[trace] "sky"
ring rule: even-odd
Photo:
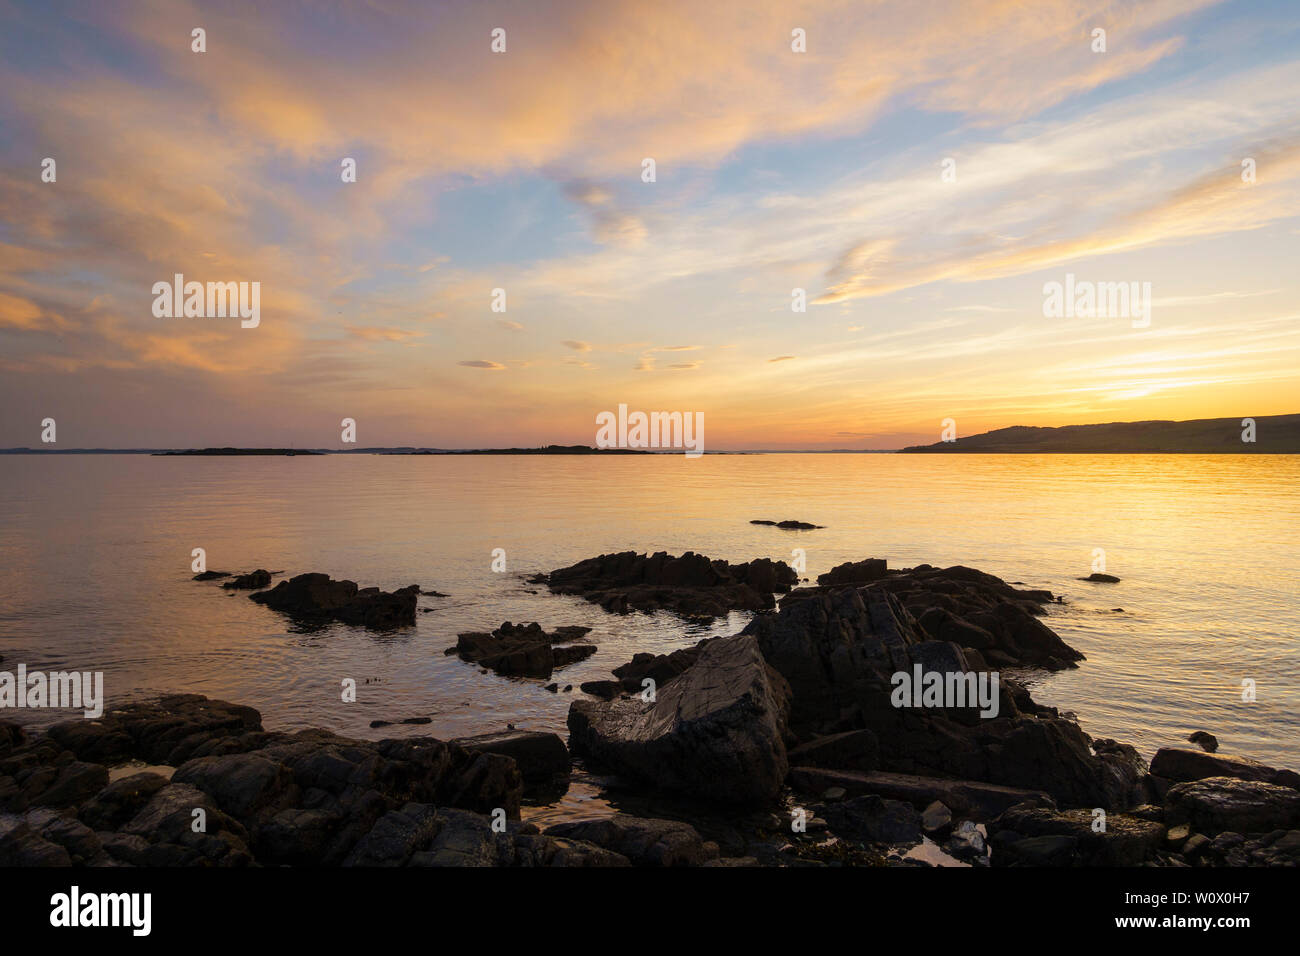
[[[43,419],[56,419],[58,447],[341,446],[341,419],[355,419],[358,445],[470,447],[595,443],[597,414],[619,408],[703,414],[707,449],[878,449],[938,441],[947,418],[961,436],[1007,426],[1300,413],[1300,10],[1289,0],[707,2],[232,3],[0,1],[0,447],[40,445]],[[155,316],[155,282],[259,282],[261,319]],[[1044,315],[1045,286],[1131,282],[1150,290],[1150,315]]]

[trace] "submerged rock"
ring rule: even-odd
[[[414,623],[419,587],[414,584],[388,593],[375,587],[359,589],[353,581],[334,580],[321,573],[307,573],[279,582],[275,588],[250,595],[250,599],[296,618],[312,622],[333,620],[374,629],[385,629]]]
[[[479,664],[503,675],[547,679],[555,669],[586,658],[595,653],[597,648],[590,644],[577,644],[570,646],[554,646],[561,643],[580,640],[592,629],[578,626],[561,627],[548,634],[537,622],[515,625],[508,621],[491,633],[470,632],[458,635],[458,644],[447,653],[456,653],[465,661]]]
[[[1196,731],[1189,735],[1187,739],[1190,742],[1199,744],[1204,751],[1212,753],[1218,750],[1219,742],[1214,735],[1204,731]]]
[[[749,524],[776,527],[780,529],[791,530],[809,530],[822,529],[824,526],[814,524],[792,519],[781,520],[783,521],[761,520],[751,520]]]
[[[555,593],[578,595],[612,612],[668,610],[685,616],[718,617],[734,610],[757,610],[774,607],[773,593],[786,593],[797,581],[797,575],[788,565],[765,558],[734,565],[689,551],[677,558],[661,551],[649,556],[630,551],[603,555],[532,578],[533,583],[544,583]]]
[[[689,669],[659,688],[652,703],[638,696],[607,701],[575,700],[567,717],[572,751],[651,785],[725,803],[756,804],[776,798],[788,769],[784,738],[789,691],[781,677],[770,671],[753,638],[738,635],[709,641]]]

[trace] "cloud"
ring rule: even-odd
[[[506,366],[497,362],[485,360],[464,360],[457,363],[463,367],[490,370],[504,370]]]
[[[797,357],[793,355],[785,355],[777,357],[766,360],[770,363],[774,363],[786,361],[795,359]]]
[[[424,333],[404,329],[388,327],[369,327],[345,326],[346,331],[354,337],[369,341],[405,342],[413,338],[423,337]]]
[[[647,231],[644,223],[638,216],[621,210],[615,205],[612,194],[606,189],[593,183],[579,180],[566,184],[564,190],[566,195],[584,210],[590,220],[594,237],[601,243],[630,247],[638,246],[644,241]]]
[[[564,340],[562,344],[571,349],[581,352],[586,352],[591,351],[592,347],[589,343],[578,340]]]

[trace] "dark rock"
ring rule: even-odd
[[[598,680],[580,683],[580,690],[584,693],[606,700],[610,700],[621,695],[624,689],[621,681],[605,680]]]
[[[379,819],[370,831],[355,846],[345,862],[344,866],[404,866],[414,853],[428,846],[438,834],[442,827],[435,808],[429,805],[411,803],[398,810],[391,811]]]
[[[1176,783],[1215,777],[1232,777],[1243,780],[1253,780],[1288,785],[1294,774],[1288,771],[1281,771],[1245,757],[1215,754],[1186,748],[1160,748],[1152,759],[1150,770],[1152,774]]]
[[[1086,577],[1079,578],[1077,580],[1101,583],[1119,583],[1120,578],[1106,573],[1095,572]]]
[[[883,772],[866,773],[797,767],[790,771],[790,784],[802,793],[824,793],[832,787],[852,795],[873,794],[907,802],[920,809],[939,801],[959,814],[981,820],[992,819],[1011,807],[1024,803],[1054,807],[1053,799],[1043,792],[965,780],[953,780]]]
[[[995,843],[992,855],[993,866],[1056,867],[1067,867],[1073,865],[1078,855],[1078,838],[1066,835],[1045,835],[1020,839],[1013,842]]]
[[[292,773],[283,765],[253,752],[192,759],[178,767],[173,774],[171,783],[191,785],[211,797],[223,811],[240,820],[247,821],[270,816],[295,803],[299,795]]]
[[[750,523],[756,525],[774,526],[780,529],[791,530],[808,530],[821,529],[823,526],[813,524],[793,519],[787,519],[778,522],[770,520],[751,520]]]
[[[842,838],[864,842],[884,844],[912,844],[922,842],[921,816],[914,807],[901,801],[886,799],[874,794],[869,794],[840,802],[827,804],[822,812],[832,832]]]
[[[135,816],[161,788],[167,785],[168,779],[160,774],[152,772],[141,772],[113,781],[83,804],[78,813],[79,818],[92,829],[98,831],[115,830]]]
[[[67,849],[43,837],[21,817],[0,815],[0,867],[68,867],[72,865],[72,859]]]
[[[1233,777],[1212,777],[1174,785],[1166,796],[1167,818],[1171,824],[1187,823],[1197,832],[1215,834],[1230,830],[1241,833],[1258,833],[1281,829],[1292,829],[1300,826],[1300,791],[1273,783],[1240,779]]]
[[[321,573],[307,573],[279,582],[275,588],[250,595],[250,599],[296,618],[311,622],[334,620],[375,629],[385,629],[414,623],[419,587],[415,584],[389,593],[375,588],[359,589],[354,582],[345,580],[336,581]]]
[[[698,865],[705,861],[707,854],[704,841],[696,830],[688,824],[673,820],[634,817],[623,814],[617,814],[611,817],[596,820],[569,822],[554,825],[544,831],[546,835],[582,841],[602,847],[629,859],[635,866],[675,866]]]
[[[883,559],[868,558],[857,562],[847,562],[834,567],[829,572],[819,575],[817,580],[819,585],[836,586],[870,583],[884,578],[887,573],[887,562]]]
[[[72,761],[61,767],[53,781],[28,798],[28,805],[60,808],[74,806],[89,799],[107,785],[109,776],[107,769],[101,765],[76,761]]]
[[[205,581],[218,579],[231,576],[231,572],[208,570],[193,575],[192,580],[199,581]]]
[[[855,730],[815,738],[790,750],[788,756],[791,766],[798,766],[849,769],[867,772],[876,769],[879,763],[879,743],[874,732],[867,730]]]
[[[548,790],[567,785],[571,767],[570,755],[564,742],[557,734],[551,733],[515,730],[455,739],[451,743],[468,751],[497,754],[512,759],[519,770],[526,788]]]
[[[773,799],[780,790],[788,767],[784,739],[789,692],[781,678],[769,670],[754,640],[741,634],[708,642],[693,666],[659,689],[653,703],[635,697],[606,701],[577,700],[571,705],[568,721],[572,751],[662,788],[683,791],[723,803],[758,803]]]
[[[1088,866],[1133,866],[1152,858],[1163,841],[1165,828],[1160,824],[1121,813],[1108,813],[1105,819],[1105,829],[1099,832],[1094,829],[1094,815],[1090,809],[1056,810],[1025,805],[1007,809],[991,826],[994,831],[1009,830],[1024,837],[1064,836],[1075,840],[1074,864]],[[994,852],[994,865],[1002,865]]]
[[[265,569],[258,569],[247,574],[236,576],[232,581],[223,583],[222,587],[229,590],[258,590],[269,587],[271,579],[271,573]]]
[[[1204,731],[1195,731],[1187,737],[1188,741],[1199,744],[1204,751],[1212,753],[1218,750],[1218,740],[1214,735]]]
[[[570,646],[555,646],[560,643],[579,640],[591,629],[583,627],[560,627],[548,635],[537,622],[515,625],[507,621],[490,634],[480,633],[461,633],[455,650],[463,660],[482,665],[502,675],[545,679],[550,677],[554,669],[585,659],[595,653],[596,647],[590,644],[578,644]]]
[[[765,558],[734,565],[691,552],[675,557],[663,552],[648,555],[629,552],[601,555],[532,579],[536,583],[544,583],[555,593],[578,595],[612,612],[668,610],[685,616],[718,617],[732,610],[757,610],[774,606],[773,594],[786,592],[798,581],[795,572],[786,564]]]
[[[951,830],[953,819],[952,811],[937,799],[926,807],[921,816],[921,823],[923,831],[929,836],[936,838],[941,838]]]

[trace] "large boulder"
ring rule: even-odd
[[[1072,721],[1034,703],[1025,688],[999,675],[996,716],[970,707],[897,707],[891,694],[893,674],[914,671],[971,675],[970,658],[981,652],[932,638],[919,625],[904,599],[921,588],[908,572],[862,587],[802,589],[790,593],[776,612],[758,615],[743,632],[755,637],[767,661],[787,679],[794,693],[791,723],[796,732],[822,734],[865,728],[874,732],[880,744],[878,768],[896,773],[957,778],[1045,791],[1063,805],[1120,809],[1140,801],[1146,767],[1133,748],[1107,741],[1094,742]],[[919,580],[957,608],[972,588],[995,616],[1001,608],[1043,628],[1018,602],[1041,596],[1038,592],[1020,592],[992,577],[957,567],[939,577],[923,572]],[[1053,634],[1050,641],[1058,656],[1065,645]],[[991,681],[991,673],[973,674]],[[923,600],[935,600],[927,589]]]
[[[644,701],[640,696],[604,701],[575,700],[569,712],[570,746],[577,753],[655,786],[730,804],[755,804],[773,800],[780,791],[788,768],[784,737],[789,691],[779,676],[770,671],[753,637],[737,635],[708,642],[691,668],[658,689],[654,701]]]

